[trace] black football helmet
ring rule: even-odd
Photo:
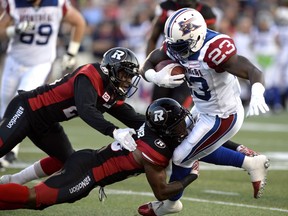
[[[177,141],[179,144],[188,134],[186,127],[185,118],[188,116],[193,122],[190,112],[173,99],[169,98],[160,98],[151,103],[148,107],[146,113],[146,123],[149,128],[153,131],[157,133],[161,137],[167,137]]]
[[[130,97],[136,92],[138,88],[137,86],[141,77],[140,78],[139,71],[139,63],[137,58],[134,53],[130,50],[126,48],[122,47],[117,47],[108,50],[103,56],[102,63],[101,61],[101,66],[107,69],[109,78],[114,89],[119,96]],[[130,80],[127,85],[123,87],[123,83],[126,82],[128,78]],[[121,78],[124,77],[126,81]]]

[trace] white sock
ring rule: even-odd
[[[33,180],[48,176],[43,172],[43,171],[40,164],[40,161],[38,161],[23,170],[15,174],[11,175],[11,177],[10,182],[13,183],[21,184],[22,185]]]
[[[247,171],[249,171],[251,168],[252,163],[253,164],[252,160],[253,162],[253,157],[249,157],[245,156],[243,161],[242,168],[246,170]]]

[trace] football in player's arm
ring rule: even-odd
[[[240,86],[237,77],[249,80],[251,85],[251,98],[247,114],[247,116],[268,112],[269,108],[265,102],[264,95],[264,80],[263,73],[257,68],[245,57],[237,55],[236,48],[232,39],[228,36],[208,29],[203,16],[196,10],[189,8],[182,8],[170,15],[165,24],[164,32],[165,36],[165,40],[160,48],[155,50],[149,54],[143,65],[141,72],[144,77],[149,81],[161,86],[173,88],[187,81],[194,103],[194,105],[191,111],[194,116],[200,115],[192,130],[187,137],[175,150],[173,155],[172,172],[170,178],[170,182],[182,179],[196,160],[203,159],[213,156],[213,161],[224,162],[223,164],[232,165],[226,159],[233,154],[223,149],[224,143],[231,139],[237,133],[241,127],[244,119],[244,109],[240,97]],[[241,167],[249,172],[254,191],[254,198],[258,198],[262,195],[266,182],[267,169],[269,166],[269,159],[264,155],[259,155],[252,157],[245,157],[240,154],[231,161],[237,166]],[[140,214],[145,215],[164,215],[181,211],[180,204],[181,192],[177,195],[164,202],[154,201],[151,204],[152,208],[146,205],[141,206],[147,211]],[[157,64],[165,59],[171,59],[179,62],[182,66],[186,67],[186,73],[172,76],[169,64],[157,73],[154,69]]]

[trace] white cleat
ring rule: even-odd
[[[180,200],[175,201],[165,200],[163,201],[154,201],[143,205],[138,208],[138,212],[140,215],[149,216],[162,216],[164,215],[177,213],[181,211],[183,207],[183,206]]]
[[[254,191],[254,198],[258,199],[259,198],[261,197],[264,191],[266,185],[268,168],[270,166],[269,159],[264,155],[256,155],[258,156],[251,157],[251,166],[247,170],[250,176],[252,184]]]
[[[0,179],[0,184],[6,184],[10,183],[11,179],[11,175],[3,175]]]

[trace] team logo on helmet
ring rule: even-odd
[[[201,27],[200,25],[196,25],[192,23],[192,18],[189,19],[185,21],[181,21],[178,23],[180,27],[179,30],[182,31],[183,34],[181,35],[183,36],[199,28],[200,27]]]
[[[157,147],[162,149],[166,147],[165,143],[161,140],[160,139],[156,139],[154,142]]]
[[[165,119],[165,111],[162,109],[157,109],[159,110],[155,110],[153,113],[153,122],[155,122],[157,124],[161,124]]]
[[[123,50],[119,49],[116,49],[111,55],[111,57],[110,55],[111,60],[116,61],[121,61],[126,58],[127,53]]]

